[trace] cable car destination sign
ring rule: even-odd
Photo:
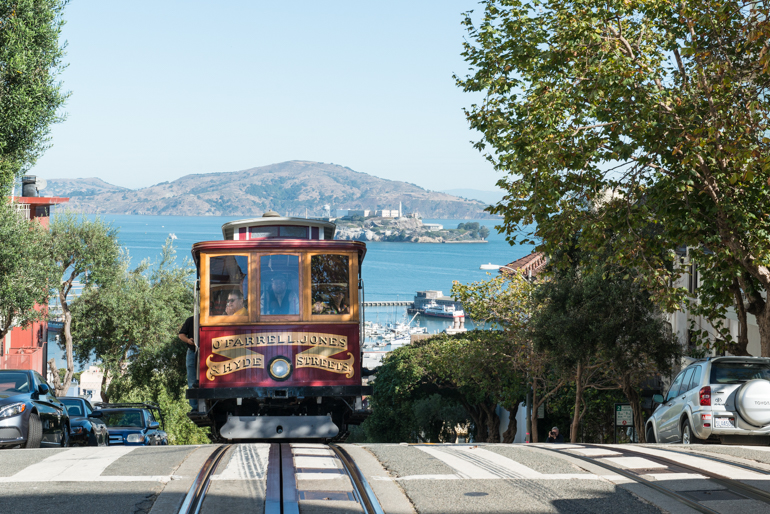
[[[226,375],[247,369],[265,369],[265,356],[255,350],[271,347],[290,346],[311,347],[295,355],[295,368],[314,368],[342,374],[351,379],[355,372],[353,354],[348,351],[348,338],[342,335],[304,332],[260,332],[258,333],[237,335],[212,338],[211,342],[212,354],[207,357],[206,362],[208,380],[213,381],[218,376]],[[348,359],[331,358],[342,352],[347,352]],[[226,361],[212,361],[213,354],[225,357]]]

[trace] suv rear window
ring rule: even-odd
[[[770,363],[731,362],[716,362],[712,364],[710,379],[710,383],[715,384],[729,384],[742,383],[754,379],[761,379],[770,380]]]

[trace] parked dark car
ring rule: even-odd
[[[109,434],[106,424],[101,419],[104,415],[102,411],[95,410],[88,400],[78,397],[60,397],[59,400],[65,405],[69,415],[70,421],[70,446],[107,446],[109,442]]]
[[[168,444],[168,437],[161,424],[157,421],[159,417],[162,423],[162,414],[159,407],[155,404],[147,403],[129,403],[115,404],[101,403],[96,405],[97,409],[103,413],[102,419],[107,426],[109,434],[109,445],[130,445],[143,446]]]
[[[0,448],[14,447],[37,448],[42,446],[67,447],[69,442],[69,418],[66,408],[56,397],[52,389],[40,374],[31,370],[0,370]]]

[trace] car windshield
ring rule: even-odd
[[[104,411],[103,422],[109,427],[129,427],[144,428],[143,418],[140,411]]]
[[[712,366],[710,380],[711,384],[730,384],[741,383],[755,379],[763,379],[770,380],[770,363],[734,362],[715,362]]]
[[[31,392],[27,373],[15,372],[5,372],[0,374],[0,393],[4,392],[17,393],[27,393]]]
[[[83,408],[81,400],[71,399],[60,399],[61,402],[66,406],[69,416],[84,416]]]

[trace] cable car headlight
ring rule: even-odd
[[[287,358],[283,357],[277,357],[270,361],[268,369],[270,376],[276,380],[284,380],[288,378],[291,373],[292,368],[290,362]]]

